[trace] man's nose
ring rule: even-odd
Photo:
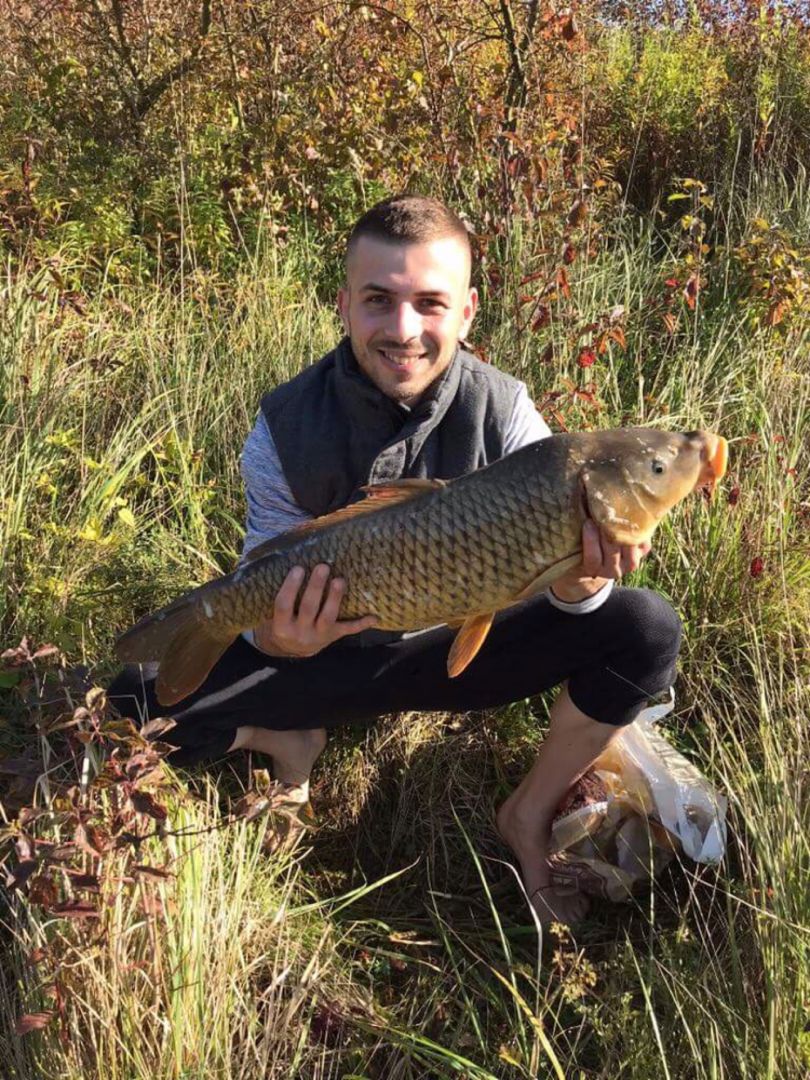
[[[396,335],[398,341],[403,343],[420,336],[422,327],[419,314],[410,303],[400,303],[395,308],[393,324],[391,328]]]

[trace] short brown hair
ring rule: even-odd
[[[354,226],[348,240],[346,253],[347,261],[361,236],[368,236],[392,243],[426,243],[436,239],[455,238],[463,245],[471,259],[471,248],[468,230],[457,214],[438,199],[416,195],[403,194],[390,197],[378,203],[363,214]]]

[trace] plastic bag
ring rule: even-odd
[[[727,800],[715,790],[705,777],[656,730],[653,724],[674,709],[674,694],[667,703],[647,708],[632,724],[625,728],[563,800],[552,827],[552,882],[558,886],[574,886],[585,892],[612,900],[628,900],[635,889],[656,877],[679,851],[699,863],[718,863],[725,853]]]

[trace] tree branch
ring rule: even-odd
[[[200,34],[198,41],[189,54],[188,54],[169,69],[146,86],[142,88],[135,105],[137,116],[142,121],[146,114],[156,103],[166,90],[195,67],[209,32],[211,23],[211,0],[203,0],[201,11]]]

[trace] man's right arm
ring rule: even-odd
[[[245,638],[256,647],[271,655],[304,657],[314,655],[329,644],[347,635],[371,628],[376,620],[371,616],[355,620],[339,621],[337,617],[345,585],[341,578],[329,579],[329,567],[322,563],[312,571],[308,583],[303,568],[297,567],[290,571],[277,595],[272,614],[256,627],[244,633]],[[313,516],[297,504],[284,475],[280,459],[264,417],[261,413],[243,448],[241,467],[247,502],[247,519],[242,560],[259,544],[310,520]]]

